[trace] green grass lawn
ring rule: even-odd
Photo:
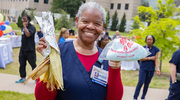
[[[18,58],[19,60],[18,55],[19,57],[19,52],[20,48],[13,48],[13,53],[12,54],[13,58],[13,62],[6,65],[6,69],[0,69],[0,73],[4,73],[16,75],[19,75],[19,63]],[[43,59],[43,55],[42,57],[37,51],[36,54],[36,60],[37,58],[36,64],[39,65],[40,63],[41,62],[42,62],[44,58]],[[32,70],[31,67],[27,61],[26,71],[28,75],[31,71]]]
[[[162,73],[161,75],[157,75],[155,74],[150,84],[150,88],[154,88],[167,89],[169,88],[169,75],[170,77],[169,70],[169,65],[168,60],[169,62],[170,58],[165,58],[167,59],[163,60],[162,69]],[[6,65],[6,69],[0,69],[0,73],[4,73],[16,75],[19,75],[19,66],[18,57],[20,48],[13,48],[13,52],[12,54],[13,58],[13,62],[9,64]],[[14,92],[6,91],[0,91],[0,98],[3,100],[35,100],[34,95],[32,94],[26,94]],[[139,72],[138,70],[134,71],[126,71],[122,70],[121,72],[121,76],[122,80],[124,86],[131,86],[135,87],[138,81],[138,76]],[[36,64],[39,65],[41,61],[42,62],[44,58],[37,52],[36,51],[37,60]],[[20,35],[20,32],[16,24],[11,23],[12,28],[18,32],[19,32],[18,34]],[[30,74],[31,70],[31,68],[28,62],[27,61],[27,65],[26,69],[27,75]],[[109,31],[109,35],[112,36],[115,34],[115,31]],[[126,36],[130,33],[120,33],[120,35],[125,36]],[[57,38],[59,34],[59,30],[55,30]],[[39,25],[36,25],[36,29],[40,28],[39,27]],[[73,29],[77,31],[77,30],[74,26]]]
[[[0,91],[0,100],[35,100],[34,94],[25,94],[16,92],[6,91]]]
[[[168,89],[169,85],[169,62],[168,64],[169,59],[164,59],[166,60],[163,60],[162,70],[162,74],[160,76],[155,74],[150,85],[151,88],[159,88]],[[6,69],[0,69],[0,73],[4,73],[16,75],[19,75],[19,64],[18,60],[19,50],[21,48],[13,48],[13,54],[12,52],[13,58],[13,62],[9,64],[6,65]],[[134,71],[128,71],[122,70],[121,73],[122,81],[124,86],[131,86],[135,87],[138,81],[138,76],[139,72],[138,70]],[[37,65],[39,65],[41,61],[42,62],[44,58],[37,52],[36,51],[37,61]],[[26,69],[27,75],[30,74],[31,70],[31,68],[28,62],[27,61],[27,65]]]

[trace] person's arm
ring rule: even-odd
[[[35,89],[35,94],[34,92],[36,100],[55,100],[55,99],[57,95],[57,91],[55,88],[52,92],[50,89],[47,89],[46,84],[47,83],[44,83],[41,81],[40,80],[38,77]]]
[[[155,60],[155,56],[150,56],[152,57],[147,57],[140,59],[140,61],[144,61],[151,60]]]
[[[28,22],[28,21],[24,22],[23,23],[24,34],[27,36],[25,37],[29,37],[31,35],[27,28]]]
[[[158,60],[158,53],[160,52],[157,52],[155,56],[155,62],[156,72],[159,76],[160,74],[160,72]]]
[[[170,72],[172,80],[172,83],[175,83],[176,79],[176,65],[175,65],[172,63],[170,63]]]
[[[123,95],[123,87],[121,79],[120,68],[120,62],[116,62],[116,63],[109,61],[109,66],[110,64],[109,69],[109,74],[107,87],[107,91],[106,100],[121,100]]]

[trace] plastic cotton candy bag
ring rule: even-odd
[[[100,60],[105,60],[120,61],[132,61],[141,59],[151,54],[150,52],[140,45],[134,42],[128,40],[124,38],[117,38],[119,39],[115,39],[106,45],[106,46],[99,57]]]

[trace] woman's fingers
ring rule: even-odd
[[[36,49],[40,54],[42,54],[42,50],[46,48],[47,46],[47,44],[44,37],[40,39],[39,44]]]
[[[120,68],[121,64],[121,61],[113,61],[109,60],[109,66],[114,69],[116,69]]]

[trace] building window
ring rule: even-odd
[[[35,0],[33,1],[38,3],[39,1],[40,0]]]
[[[114,8],[114,4],[112,3],[111,2],[110,9],[113,9]]]
[[[129,6],[129,4],[125,4],[125,10],[128,10]]]
[[[117,9],[121,9],[121,4],[118,4],[117,7]]]
[[[48,0],[44,0],[44,4],[48,4]]]

